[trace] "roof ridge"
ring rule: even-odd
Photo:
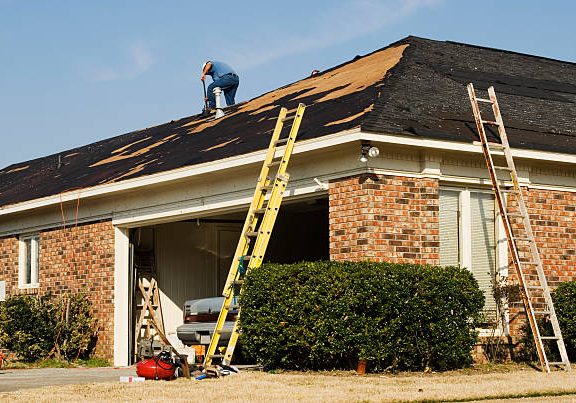
[[[534,58],[541,60],[546,60],[574,65],[576,65],[576,62],[565,60],[528,53],[520,52],[501,48],[472,44],[468,43],[449,40],[440,40],[422,37],[410,35],[396,42],[405,42],[415,40],[430,42],[443,43],[468,47],[499,52],[508,54],[512,54]]]
[[[443,41],[450,44],[464,46],[468,47],[481,49],[494,51],[509,54],[513,54],[532,58],[536,58],[540,60],[546,60],[573,65],[576,65],[576,62],[552,58],[551,57],[541,56],[533,54],[514,51],[505,49],[497,48],[486,46],[477,45],[454,41],[447,40]]]

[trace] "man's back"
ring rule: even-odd
[[[211,61],[212,66],[208,73],[213,79],[214,80],[216,80],[223,76],[227,74],[236,74],[236,72],[227,64],[223,62],[215,61]]]

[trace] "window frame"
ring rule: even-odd
[[[440,185],[439,190],[452,191],[459,192],[458,201],[458,206],[459,212],[458,216],[459,234],[459,259],[461,267],[472,268],[472,222],[471,193],[485,193],[494,195],[493,190],[479,187],[467,186],[460,186]],[[496,270],[500,278],[508,277],[509,272],[508,263],[508,248],[506,235],[498,206],[496,200],[494,200],[495,216],[495,238]],[[496,334],[485,328],[479,329],[480,336],[509,335],[509,313],[508,306],[504,306],[504,326],[498,328]]]
[[[33,289],[39,287],[39,273],[40,241],[40,237],[38,233],[33,234],[28,234],[20,236],[19,241],[19,268],[18,283],[20,289]],[[27,279],[28,263],[30,263],[30,280],[28,283]],[[28,242],[30,246],[30,262],[28,262]]]

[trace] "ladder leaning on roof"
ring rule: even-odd
[[[221,359],[221,363],[225,365],[230,364],[239,335],[238,322],[240,315],[240,307],[238,303],[244,276],[251,269],[259,267],[262,262],[289,178],[286,169],[292,153],[305,108],[305,104],[299,104],[294,116],[287,117],[287,108],[281,108],[270,143],[240,237],[223,292],[224,300],[205,358],[204,367],[213,364],[213,359]],[[232,332],[227,346],[223,354],[215,354],[221,334],[225,332],[224,324],[232,309],[238,309]],[[284,122],[293,121],[288,137],[280,138]],[[285,144],[280,156],[275,155],[279,146]],[[277,169],[273,179],[270,173],[271,167]]]
[[[569,372],[571,368],[550,292],[524,200],[518,177],[493,86],[488,88],[489,99],[478,98],[471,82],[467,87],[478,131],[483,152],[488,168],[497,202],[506,234],[509,248],[519,283],[520,290],[538,353],[542,371],[550,372],[550,366],[560,366]],[[507,210],[508,206],[504,198],[505,194],[513,195],[518,203],[519,212],[513,214]],[[491,104],[494,120],[486,120],[482,118],[479,102]],[[497,126],[500,142],[490,142],[487,138],[485,126]],[[548,317],[552,325],[553,335],[543,336],[540,327],[542,321],[537,320]],[[497,171],[507,172],[511,177],[512,186],[507,189],[503,189],[504,185],[497,175]],[[548,358],[548,353],[552,352],[554,343],[549,344],[545,347],[544,342],[555,342],[561,360],[553,363]],[[506,162],[505,166],[495,166],[493,156],[496,152],[503,152]],[[521,254],[519,250],[519,245],[529,249],[529,253]],[[514,227],[511,220],[517,220]]]

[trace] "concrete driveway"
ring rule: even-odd
[[[107,367],[103,368],[50,368],[28,369],[0,369],[0,392],[10,392],[27,388],[34,388],[46,386],[72,384],[78,384],[98,382],[119,382],[120,376],[136,376],[135,367],[128,367],[120,368]]]

